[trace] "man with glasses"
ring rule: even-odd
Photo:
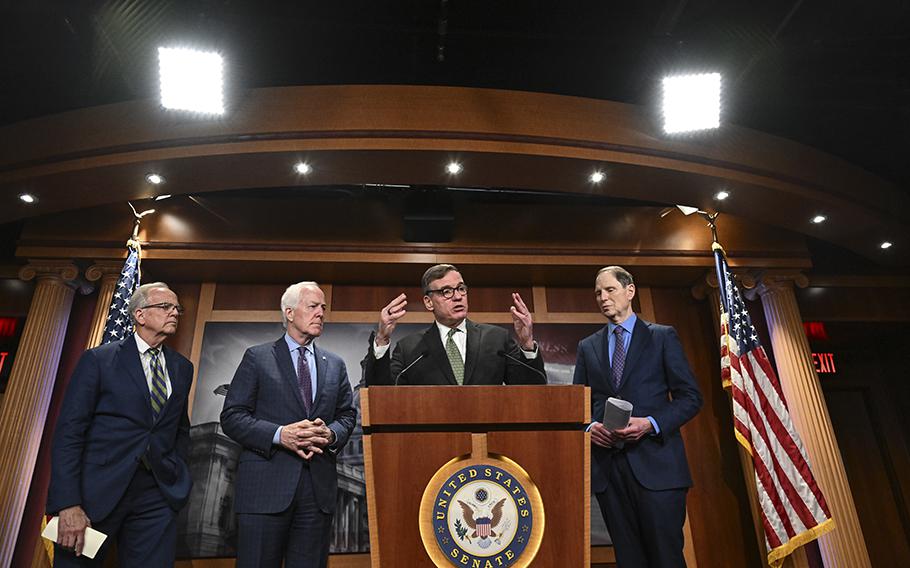
[[[116,539],[120,566],[153,567],[174,566],[177,514],[187,501],[192,484],[187,463],[189,444],[188,396],[193,378],[193,366],[185,357],[162,344],[177,331],[179,315],[183,312],[175,293],[162,282],[140,285],[127,305],[136,333],[84,352],[68,384],[56,427],[52,450],[52,468],[46,511],[59,515],[58,543],[55,549],[55,566],[101,566],[110,542]],[[95,560],[82,556],[85,532],[89,526],[109,536]]]
[[[426,330],[401,339],[390,354],[390,338],[398,322],[406,313],[407,299],[405,294],[401,294],[382,309],[377,330],[371,337],[369,350],[362,363],[365,385],[485,385],[512,384],[546,384],[543,358],[533,336],[532,316],[518,293],[512,293],[513,304],[510,309],[517,341],[511,338],[509,331],[501,327],[476,323],[468,319],[468,289],[458,269],[450,264],[439,264],[428,269],[421,280],[424,307],[434,315],[435,322]]]

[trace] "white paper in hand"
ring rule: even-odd
[[[607,399],[602,423],[607,430],[615,430],[624,428],[629,424],[629,420],[631,416],[633,406],[630,402],[617,398],[611,397]]]
[[[94,559],[99,549],[108,536],[90,527],[87,527],[85,533],[85,540],[82,552],[82,555],[90,559]],[[56,543],[58,535],[58,531],[59,517],[54,516],[48,523],[41,536]]]

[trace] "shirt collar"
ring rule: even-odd
[[[449,331],[451,328],[442,324],[439,322],[434,320],[435,323],[439,331],[440,335],[443,339],[446,339]],[[466,318],[461,321],[459,325],[454,328],[466,333]]]
[[[611,322],[608,323],[608,331],[610,334],[614,333],[614,329],[618,326],[622,327],[630,336],[633,332],[637,318],[636,314],[633,311],[630,316],[624,321],[619,324],[615,324]]]
[[[301,347],[295,340],[290,337],[288,333],[285,333],[284,338],[287,345],[289,349],[289,351],[293,352]],[[314,346],[314,342],[312,341],[303,348],[311,354],[311,355],[315,355]]]
[[[138,333],[134,333],[134,335],[139,353],[143,355],[152,347],[148,343],[144,341]],[[163,351],[163,346],[160,345],[158,349]]]

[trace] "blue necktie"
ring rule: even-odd
[[[614,389],[618,392],[620,387],[624,366],[624,362],[626,354],[623,334],[624,328],[620,326],[615,326],[614,331],[615,337],[614,350],[611,367],[612,367],[612,376]]]

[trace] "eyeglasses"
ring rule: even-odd
[[[459,292],[462,296],[466,296],[468,292],[467,285],[461,284],[456,287],[446,287],[439,289],[430,289],[426,290],[426,294],[429,295],[433,293],[437,293],[441,295],[444,299],[450,299],[454,297],[455,292]]]
[[[182,305],[170,303],[157,303],[159,304],[154,304],[143,306],[142,305],[141,309],[146,309],[153,308],[162,309],[166,313],[170,313],[171,310],[176,310],[178,315],[184,315],[185,309]]]

